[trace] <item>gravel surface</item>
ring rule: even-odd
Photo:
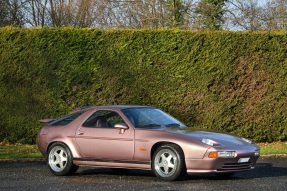
[[[280,191],[287,190],[287,158],[262,158],[258,160],[255,170],[249,172],[239,173],[228,179],[221,179],[213,175],[199,176],[189,176],[185,179],[181,181],[169,182],[162,181],[156,178],[151,171],[132,170],[124,173],[116,173],[109,169],[89,167],[80,167],[76,174],[73,176],[62,177],[54,176],[43,161],[0,161],[0,190],[25,190],[29,191],[33,190],[42,191],[49,190],[53,191],[60,190],[81,190],[85,191],[92,190],[99,190],[108,191],[113,190],[136,191],[184,191],[189,190],[232,191],[241,190],[248,191],[260,191],[265,190]]]

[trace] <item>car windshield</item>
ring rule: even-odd
[[[186,127],[184,124],[161,110],[156,108],[152,108],[146,107],[148,108],[142,107],[144,108],[133,108],[125,109],[122,111],[124,114],[136,128],[176,128],[180,127],[181,128]]]

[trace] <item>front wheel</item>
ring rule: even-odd
[[[55,143],[49,148],[48,152],[48,156],[47,160],[48,166],[50,170],[53,174],[61,176],[68,175],[72,174],[76,172],[78,168],[78,166],[74,165],[72,161],[72,155],[69,149],[65,144],[61,143]]]
[[[180,179],[184,175],[185,167],[184,156],[181,150],[177,145],[169,144],[158,147],[153,155],[152,164],[152,169],[155,175],[160,178],[164,180],[171,181]]]

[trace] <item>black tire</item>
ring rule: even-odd
[[[72,159],[72,155],[70,150],[65,144],[61,143],[55,143],[51,145],[48,151],[47,159],[47,163],[50,171],[54,174],[60,176],[70,175],[75,173],[77,171],[78,167],[79,166],[74,165]]]
[[[152,160],[152,169],[155,175],[161,179],[164,180],[168,181],[172,181],[181,179],[186,172],[184,157],[182,150],[177,145],[171,144],[166,144],[168,145],[163,145],[156,149],[156,150],[153,155]]]

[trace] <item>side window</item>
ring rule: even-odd
[[[66,125],[70,123],[80,116],[83,112],[75,112],[77,113],[73,113],[62,118],[58,120],[55,120],[57,121],[51,123],[50,125],[57,126],[62,126]]]
[[[99,110],[94,113],[84,122],[82,126],[84,127],[99,128],[113,128],[116,123],[121,123],[125,122],[123,120],[118,113],[111,111],[103,110]]]

